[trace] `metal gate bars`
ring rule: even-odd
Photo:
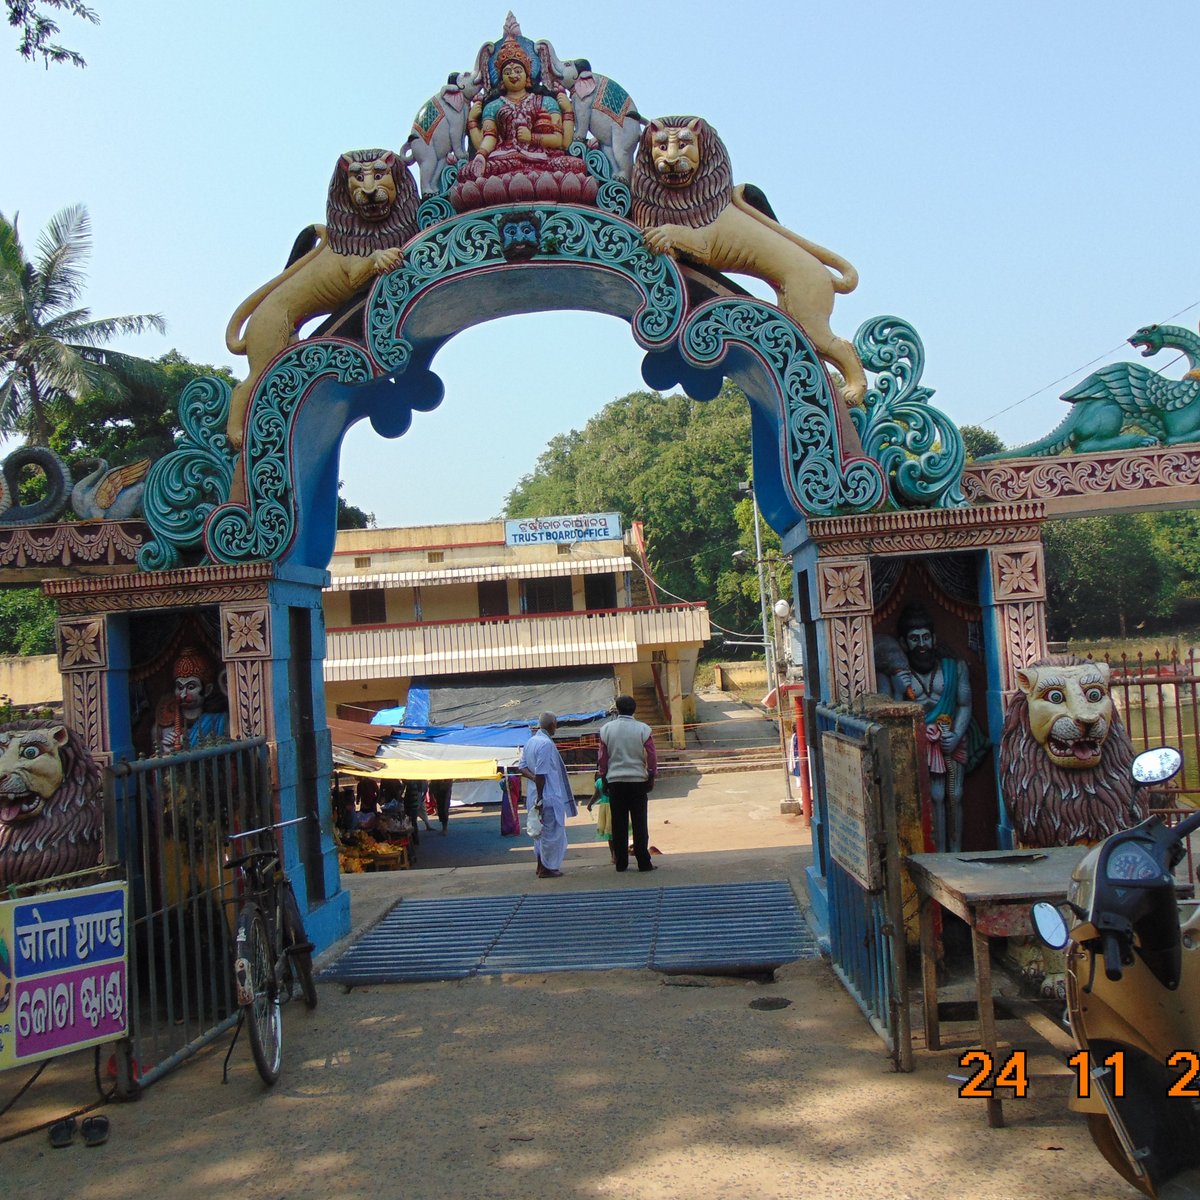
[[[828,889],[831,966],[886,1044],[897,1070],[912,1070],[909,1002],[896,807],[893,792],[889,735],[882,726],[818,704],[816,711],[818,731],[814,777],[819,789],[820,822],[826,843],[825,867]]]
[[[236,897],[230,873],[224,869],[228,834],[272,824],[265,738],[223,743],[166,756],[114,763],[104,771],[104,797],[110,852],[124,867],[129,885],[129,1037],[117,1045],[117,1091],[126,1096],[154,1081],[236,1023],[231,944]]]

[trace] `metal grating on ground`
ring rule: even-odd
[[[756,883],[461,899],[403,900],[323,973],[321,978],[350,985],[459,979],[474,975],[647,967],[666,972],[766,971],[797,959],[817,957],[818,949],[786,881]]]

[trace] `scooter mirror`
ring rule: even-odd
[[[1182,757],[1179,751],[1172,747],[1166,746],[1146,750],[1135,757],[1131,767],[1131,771],[1134,781],[1140,785],[1163,783],[1178,773],[1182,765]]]
[[[1038,937],[1049,948],[1061,951],[1066,947],[1069,941],[1069,932],[1066,920],[1058,908],[1047,902],[1038,902],[1032,908],[1032,919]]]

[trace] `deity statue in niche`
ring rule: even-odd
[[[208,740],[229,737],[229,716],[224,698],[217,685],[218,674],[216,665],[208,655],[194,647],[187,647],[180,652],[172,666],[173,690],[159,698],[152,732],[154,751],[160,754],[168,754],[192,748]]]
[[[509,14],[501,43],[481,49],[476,74],[484,80],[486,92],[473,101],[468,113],[467,132],[473,156],[459,171],[458,179],[448,195],[457,212],[512,202],[527,203],[535,201],[594,204],[600,182],[589,173],[583,161],[566,153],[574,137],[573,104],[562,80],[549,75],[553,90],[542,77],[548,75],[535,45],[522,35],[514,17]]]
[[[896,637],[876,636],[875,657],[880,689],[896,698],[921,703],[926,715],[926,759],[929,773],[935,847],[938,852],[959,852],[962,848],[963,814],[962,806],[965,775],[980,762],[988,743],[973,720],[970,679],[967,662],[941,653],[931,618],[922,606],[910,603],[900,614]]]

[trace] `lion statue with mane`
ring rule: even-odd
[[[1130,771],[1134,754],[1131,741],[1115,709],[1109,689],[1110,668],[1105,664],[1064,655],[1049,657],[1016,672],[1018,689],[1006,712],[1000,745],[999,766],[1003,794],[1019,844],[1030,848],[1093,843],[1144,820]]]
[[[747,274],[766,281],[776,290],[778,306],[804,330],[819,356],[834,365],[845,379],[844,398],[848,405],[862,405],[867,386],[863,365],[852,343],[833,334],[829,323],[836,295],[852,292],[858,284],[858,271],[844,258],[792,232],[777,221],[759,188],[733,184],[729,153],[715,129],[700,117],[672,116],[651,120],[642,133],[631,179],[633,221],[642,229],[646,245],[655,253],[678,254],[715,270]]]
[[[57,721],[44,720],[23,720],[0,725],[0,888],[33,882],[99,865],[102,857],[103,841],[100,768],[76,734]]]
[[[331,313],[374,278],[403,264],[402,245],[416,233],[417,189],[399,156],[387,150],[369,149],[345,153],[337,160],[328,190],[326,225],[309,226],[298,236],[285,270],[252,294],[236,309],[226,329],[226,345],[231,353],[247,355],[249,376],[233,390],[226,433],[232,446],[240,447],[247,408],[255,387],[269,362],[296,339],[299,327],[315,316]]]

